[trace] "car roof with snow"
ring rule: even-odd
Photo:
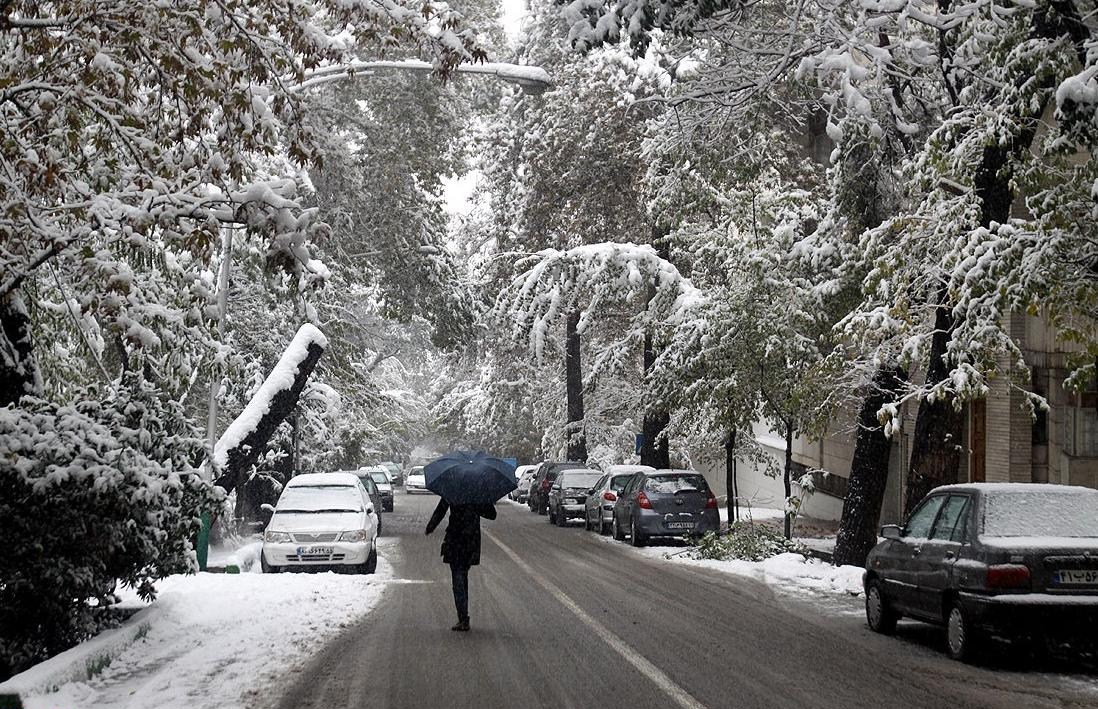
[[[315,487],[322,486],[347,486],[354,487],[359,485],[358,479],[353,473],[333,472],[328,473],[315,473],[298,475],[290,479],[286,485],[287,488],[309,486]]]
[[[388,469],[383,466],[379,465],[373,465],[371,466],[363,466],[358,469],[358,474],[367,473],[376,473],[378,472],[385,473],[387,476],[389,473]]]
[[[1025,492],[1030,493],[1074,494],[1084,493],[1089,494],[1098,494],[1098,490],[1080,486],[1044,483],[1001,482],[985,483],[974,482],[945,485],[934,488],[931,493],[952,491],[965,492],[994,493],[998,492],[1019,493]]]

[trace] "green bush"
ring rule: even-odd
[[[82,391],[75,394],[76,405],[65,405],[27,396],[17,406],[0,407],[0,517],[5,521],[4,554],[0,556],[0,680],[73,645],[119,620],[112,608],[117,583],[133,586],[146,600],[154,597],[153,581],[170,574],[193,571],[196,566],[192,541],[198,529],[200,512],[214,509],[224,495],[199,475],[193,465],[203,457],[202,442],[180,406],[147,383],[130,380],[113,391]]]
[[[804,545],[785,539],[783,535],[769,527],[751,522],[736,522],[730,528],[727,534],[722,535],[711,532],[704,535],[691,553],[692,558],[700,559],[760,561],[782,553],[794,552],[807,556],[807,549]]]

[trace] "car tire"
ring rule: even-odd
[[[617,541],[622,542],[625,540],[625,536],[618,521],[616,514],[612,521],[613,539]]]
[[[635,516],[631,525],[631,531],[630,538],[632,546],[637,547],[641,547],[646,544],[647,540],[639,531]]]
[[[550,524],[556,524],[556,517],[551,507],[547,511],[548,516],[548,520]]]
[[[598,530],[599,534],[604,535],[609,535],[611,532],[611,528],[610,523],[605,522],[600,519],[598,523]]]
[[[873,578],[866,585],[866,595],[865,606],[867,623],[874,632],[886,635],[894,634],[900,615],[892,607],[884,591],[883,584],[879,579]]]
[[[265,557],[261,552],[260,557],[260,561],[261,571],[266,574],[268,573],[271,574],[279,573],[281,571],[281,567],[268,564],[266,561]]]
[[[960,603],[954,601],[946,617],[947,652],[952,659],[968,663],[972,663],[978,655],[982,646],[982,633],[972,622],[969,614],[965,612]]]
[[[591,523],[590,518],[585,508],[584,519],[584,530],[588,532],[592,531],[593,528]]]
[[[558,511],[556,517],[556,522],[557,526],[562,528],[566,526],[568,520],[567,516],[565,512],[562,508],[558,508]]]
[[[366,574],[372,574],[376,572],[378,559],[376,547],[373,547],[365,563],[361,567],[361,573]]]

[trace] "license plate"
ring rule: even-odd
[[[1060,570],[1055,573],[1054,578],[1055,583],[1063,585],[1098,585],[1098,569],[1094,570]]]
[[[692,530],[695,525],[693,522],[669,522],[665,524],[668,529],[683,530]]]
[[[331,555],[334,551],[333,547],[327,546],[314,546],[310,547],[297,547],[297,555]]]

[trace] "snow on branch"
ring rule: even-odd
[[[308,379],[329,343],[327,337],[313,324],[302,325],[274,368],[241,413],[227,428],[216,444],[213,455],[214,470],[218,473],[217,484],[229,491],[235,487],[242,473],[253,465],[278,426],[294,409]]]
[[[591,319],[607,308],[633,307],[646,319],[677,320],[702,301],[702,295],[675,266],[660,256],[652,246],[629,243],[603,243],[581,246],[565,251],[546,249],[519,261],[515,267],[520,273],[496,300],[495,313],[497,321],[510,324],[513,339],[529,338],[530,347],[539,359],[544,351],[546,333],[559,318],[573,310],[581,311],[579,331],[583,332]]]

